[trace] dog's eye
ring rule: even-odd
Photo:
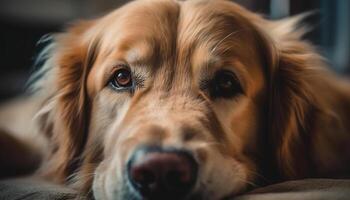
[[[132,87],[133,83],[132,76],[130,70],[125,68],[120,68],[122,69],[119,69],[114,73],[112,79],[111,77],[110,83],[114,88],[119,89],[127,89]]]
[[[210,88],[210,95],[215,98],[221,97],[224,98],[228,98],[236,96],[238,94],[243,93],[242,88],[236,76],[231,72],[226,70],[221,70],[223,71],[218,71],[215,75]]]

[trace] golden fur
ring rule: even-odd
[[[3,130],[9,133],[17,131],[10,126],[36,127],[29,131],[46,137],[36,148],[43,152],[42,165],[36,174],[56,182],[68,184],[85,194],[92,192],[97,199],[124,199],[129,197],[123,174],[126,161],[134,150],[141,145],[157,145],[183,148],[193,153],[200,167],[199,178],[193,190],[201,199],[220,199],[242,192],[249,186],[260,184],[259,180],[270,182],[308,177],[345,177],[349,175],[350,163],[350,84],[326,69],[326,64],[311,45],[301,39],[304,32],[303,28],[296,28],[302,16],[276,21],[266,20],[228,1],[196,0],[181,2],[169,0],[140,0],[128,4],[99,19],[75,24],[64,33],[54,36],[54,42],[46,51],[47,60],[39,74],[40,78],[33,86],[35,91],[30,97],[24,98],[13,106],[7,105],[4,113],[20,114],[22,102],[33,105],[29,110],[26,124],[18,124],[7,114],[0,114]],[[230,99],[212,99],[200,85],[203,79],[210,77],[219,69],[229,70],[235,73],[244,90],[243,94]],[[107,82],[120,63],[129,65],[132,71],[143,80],[134,93],[116,92],[109,88]],[[20,140],[26,137],[22,134],[14,133]]]

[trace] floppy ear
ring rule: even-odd
[[[271,22],[268,32],[271,38],[272,47],[270,47],[272,62],[273,64],[270,70],[270,87],[269,118],[270,128],[269,132],[272,145],[272,151],[275,155],[277,167],[279,170],[279,175],[285,178],[301,178],[307,175],[312,176],[312,166],[310,138],[314,127],[313,124],[320,112],[320,105],[316,96],[317,90],[315,86],[319,85],[323,76],[323,63],[321,58],[309,44],[301,39],[304,29],[296,29],[296,25],[301,18],[301,16],[277,22]]]
[[[48,59],[44,65],[43,69],[44,73],[38,81],[40,88],[38,92],[45,96],[44,106],[38,114],[38,119],[40,130],[49,136],[50,143],[52,151],[48,153],[47,159],[39,171],[43,176],[48,177],[59,182],[64,182],[69,175],[74,172],[80,162],[79,157],[85,144],[89,123],[90,107],[86,89],[86,81],[89,70],[94,59],[94,53],[96,50],[96,41],[85,35],[87,29],[91,26],[93,22],[82,22],[69,29],[67,33],[55,36],[55,41],[47,55]]]
[[[294,54],[290,51],[286,51],[281,53],[277,68],[273,77],[273,82],[270,111],[271,117],[271,137],[275,152],[278,166],[282,176],[300,178],[307,174],[310,175],[310,161],[311,155],[309,154],[310,140],[310,135],[312,127],[312,121],[318,108],[316,104],[312,89],[309,85],[308,78],[310,74],[308,67],[302,55]],[[295,49],[295,51],[302,51],[302,49]]]

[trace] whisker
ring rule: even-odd
[[[259,173],[255,171],[248,169],[246,169],[248,172],[252,174],[257,176],[258,177],[263,179],[264,181],[269,182],[270,182],[269,179],[266,178],[266,177]]]
[[[211,52],[211,54],[215,52],[219,45],[223,43],[226,39],[233,35],[238,33],[239,32],[241,31],[237,30],[235,31],[233,31],[227,35],[217,43],[211,51],[210,54]]]
[[[240,181],[242,181],[242,182],[252,186],[254,187],[258,187],[260,186],[255,183],[251,181],[246,180],[239,177],[235,177]]]

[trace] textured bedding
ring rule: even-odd
[[[264,187],[256,189],[248,193],[238,197],[234,198],[234,200],[350,200],[350,180],[330,179],[304,179],[306,180],[291,181],[285,182]]]
[[[291,181],[268,186],[256,189],[252,191],[232,199],[233,200],[300,200],[350,200],[350,180],[322,179],[304,179],[306,180]],[[77,199],[74,190],[38,180],[22,179],[14,179],[12,180],[4,180],[0,182],[0,200],[56,200],[64,200]],[[77,198],[82,200],[82,197]]]

